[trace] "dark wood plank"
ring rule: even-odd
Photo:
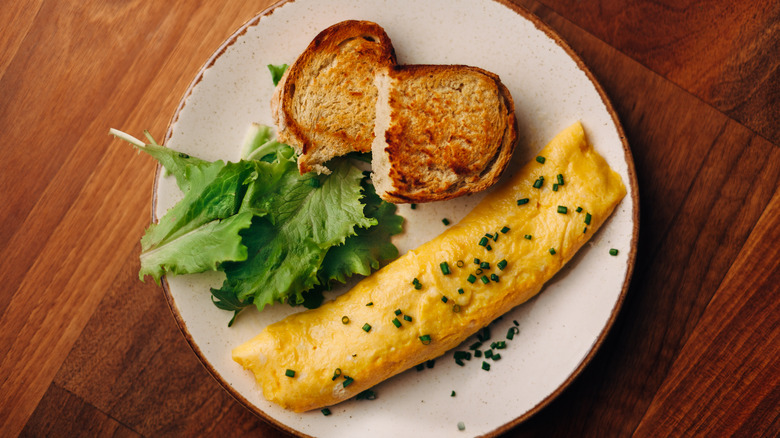
[[[249,433],[263,437],[288,436],[256,417],[233,399],[202,366],[177,327],[160,288],[153,283],[143,283],[138,280],[137,273],[140,267],[137,255],[140,251],[140,244],[135,253],[126,260],[117,284],[108,292],[55,377],[54,382],[145,436],[244,436]]]
[[[625,1],[539,0],[551,9],[617,49],[737,120],[776,144],[780,146],[780,59],[777,55],[780,51],[780,2],[773,0],[742,1],[722,0],[701,2],[691,1],[630,0]]]
[[[22,431],[20,437],[75,437],[80,436],[128,438],[140,437],[139,434],[67,391],[55,385],[51,385]]]
[[[669,372],[669,376],[656,394],[636,432],[636,437],[669,436],[682,434],[704,436],[780,436],[780,316],[780,220],[780,190],[765,211],[746,244],[699,321],[688,342],[682,349]],[[749,270],[750,276],[741,275]]]

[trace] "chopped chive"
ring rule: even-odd
[[[343,388],[345,388],[349,386],[350,384],[354,382],[354,379],[350,377],[347,376],[343,382]]]
[[[441,270],[444,275],[448,275],[450,274],[450,270],[447,262],[446,261],[440,263],[440,268]]]
[[[415,367],[418,372],[424,370],[424,364],[419,364],[415,366]]]
[[[497,267],[501,270],[503,270],[505,269],[507,265],[507,261],[504,259],[497,263]]]
[[[434,367],[435,365],[435,359],[431,359],[433,360],[429,360],[425,362],[426,367],[430,369]]]
[[[586,213],[585,219],[584,221],[586,225],[590,225],[592,217],[590,213]]]
[[[480,264],[480,268],[483,269],[489,269],[490,267],[490,266],[489,262],[483,262]]]
[[[396,309],[394,312],[395,315],[401,315],[402,311],[400,309]]]
[[[483,361],[482,365],[482,369],[486,371],[489,371],[490,369],[490,364],[484,361]]]
[[[371,328],[372,328],[370,324],[367,323],[366,322],[362,328],[365,332],[370,332]]]
[[[365,305],[368,307],[373,306],[373,302],[369,302]]]
[[[422,285],[417,278],[414,278],[412,282],[413,286],[414,284],[415,289],[420,290],[422,287]]]
[[[447,218],[443,218],[442,221],[442,223],[446,226],[450,224],[450,222]]]
[[[549,251],[549,252],[551,255],[555,255],[556,253],[556,252],[554,248],[550,248]]]
[[[501,355],[499,353],[495,353],[492,357],[492,360],[496,361],[501,359]]]
[[[485,326],[477,333],[477,337],[480,342],[485,342],[489,340],[491,336],[490,330],[489,326]]]
[[[404,315],[403,318],[405,320],[408,322],[411,322],[412,321],[412,317],[408,315]]]
[[[342,322],[343,324],[347,324],[351,321],[350,320],[348,316],[343,316],[342,318]]]
[[[419,337],[419,338],[422,343],[422,344],[427,345],[431,343],[431,336],[427,334]]]
[[[564,181],[563,176],[562,174],[558,174],[557,177],[557,182],[559,186],[560,186],[564,185]]]
[[[398,328],[402,327],[401,326],[401,322],[396,318],[393,318],[392,321],[393,324]]]
[[[552,187],[552,190],[557,192],[558,190],[559,185],[556,183],[554,183]]]
[[[418,204],[412,203],[410,206],[410,207],[412,210],[416,209],[417,205]]]
[[[458,430],[461,431],[465,430],[465,426],[464,422],[461,421],[457,423]]]
[[[492,345],[491,344],[492,348],[499,349],[505,349],[506,347],[506,342],[504,341],[496,341],[494,344],[494,346]]]
[[[519,326],[519,322],[517,320],[513,320],[513,322],[515,326]]]
[[[583,208],[582,210],[582,207],[579,206],[576,208],[576,212],[582,212]]]
[[[296,373],[294,370],[290,369],[286,369],[285,374],[286,376],[292,378],[293,376],[294,378]]]
[[[486,237],[482,237],[479,242],[478,244],[481,246],[485,247],[486,246],[488,242],[488,238]]]
[[[486,248],[487,251],[491,251],[492,249],[491,245],[487,245]]]
[[[499,233],[497,232],[496,232],[493,237],[493,241],[496,242],[497,242],[497,241],[499,237]]]
[[[491,239],[495,238],[494,237],[493,234],[489,233],[486,233],[485,236]]]
[[[541,156],[537,156],[536,159],[537,162],[541,164],[544,164],[545,162],[545,157]]]
[[[491,274],[490,279],[495,282],[499,282],[499,278],[497,274],[493,273],[495,274]]]
[[[513,340],[514,335],[518,333],[519,333],[519,329],[516,327],[511,327],[507,332],[506,338],[509,340]]]
[[[529,203],[529,198],[522,198],[517,200],[517,204],[518,206],[523,205]]]
[[[463,260],[459,260],[456,262],[456,266],[460,268],[461,268],[465,265],[464,264]]]
[[[475,350],[482,346],[482,342],[478,341],[469,346],[468,349],[473,350]]]
[[[456,396],[456,392],[453,390],[451,393],[451,397],[455,397]]]
[[[308,184],[312,187],[317,189],[320,185],[320,181],[316,178],[311,178],[308,180]]]
[[[586,233],[587,231],[587,227],[584,227],[583,229],[583,233]]]
[[[525,239],[530,240],[532,239],[532,235],[528,234],[527,233],[524,237]]]
[[[460,359],[455,359],[456,364],[457,364],[462,367],[463,366],[465,366],[465,363]]]
[[[618,254],[618,250],[613,248],[609,250],[609,254],[613,256],[619,255]]]
[[[327,408],[324,408],[320,410],[324,416],[328,416],[331,415],[331,411]]]
[[[566,206],[560,206],[560,204],[557,208],[557,212],[561,214],[567,214],[568,209],[567,208]]]
[[[458,291],[459,294],[464,294],[464,292],[465,292],[463,288],[459,288]]]
[[[491,349],[484,351],[484,357],[487,359],[492,358],[493,354],[493,350]]]
[[[490,280],[489,279],[487,276],[484,275],[480,277],[480,278],[483,283],[484,284],[488,284]]]
[[[474,263],[476,264],[480,264],[480,262],[481,262],[479,258],[474,258]]]
[[[339,368],[336,368],[334,371],[334,373],[332,379],[334,381],[339,377],[341,376],[342,372],[343,371]]]
[[[454,304],[452,309],[454,313],[458,313],[462,310],[461,309],[460,305],[456,304]]]
[[[457,359],[463,359],[470,360],[471,358],[471,353],[469,352],[459,351],[455,351],[454,354],[454,358]]]
[[[448,299],[446,296],[442,296],[441,299],[442,302],[445,303],[449,300]]]
[[[509,230],[510,232],[510,228],[506,226],[504,226],[501,230],[500,229],[501,233],[506,234]]]
[[[538,189],[542,187],[543,183],[543,177],[541,177],[534,181],[533,187]]]
[[[374,400],[377,398],[376,394],[373,390],[369,389],[368,389],[361,392],[356,396],[356,400]]]
[[[476,277],[472,274],[470,274],[467,279],[468,282],[473,284],[476,280]]]
[[[480,350],[475,350],[474,353],[474,357],[477,358],[481,358],[482,356],[482,351]]]

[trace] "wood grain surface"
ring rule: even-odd
[[[144,155],[130,154],[107,134],[109,126],[139,133],[145,128],[161,138],[180,98],[206,58],[239,26],[272,3],[268,0],[207,2],[129,0],[122,2],[83,1],[79,2],[5,2],[0,11],[0,130],[4,135],[0,165],[0,355],[0,436],[288,436],[241,407],[205,370],[180,333],[158,286],[138,281],[140,238],[150,219],[150,199],[155,163]],[[578,378],[555,401],[505,435],[557,437],[586,436],[780,436],[780,57],[780,2],[605,0],[515,0],[559,33],[582,58],[613,102],[627,135],[638,173],[642,224],[635,272],[622,311],[600,350]]]

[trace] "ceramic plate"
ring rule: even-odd
[[[226,326],[232,314],[214,307],[208,288],[220,286],[223,274],[215,273],[167,278],[163,286],[177,322],[199,358],[229,392],[251,410],[281,428],[302,435],[339,437],[358,436],[452,436],[495,435],[524,420],[551,400],[580,372],[602,341],[621,304],[632,269],[637,232],[637,194],[632,162],[622,131],[609,102],[584,65],[560,38],[528,13],[495,0],[297,0],[275,6],[249,21],[225,42],[205,64],[187,92],[173,118],[165,141],[168,146],[205,159],[237,160],[244,135],[252,121],[272,125],[269,103],[273,88],[266,64],[291,64],[320,30],[345,19],[371,20],[383,26],[393,42],[399,63],[470,64],[497,73],[514,97],[519,128],[519,144],[507,174],[529,159],[561,130],[580,119],[591,142],[623,178],[629,192],[610,219],[574,259],[546,285],[541,294],[493,323],[494,338],[500,339],[516,321],[520,330],[488,372],[481,370],[481,360],[471,359],[463,368],[454,362],[451,352],[436,360],[434,368],[411,369],[375,387],[376,400],[351,400],[330,408],[333,414],[325,417],[319,410],[298,415],[265,401],[251,374],[231,360],[231,349],[258,334],[266,325],[298,310],[284,304],[245,311],[231,329]],[[405,217],[405,232],[394,240],[402,254],[446,230],[441,218],[456,222],[482,198],[477,195],[446,202],[422,205],[414,210],[402,205],[398,212]],[[173,179],[158,175],[155,193],[154,216],[159,217],[182,196]],[[618,257],[608,255],[609,248],[620,249]],[[459,421],[466,429],[458,432]]]

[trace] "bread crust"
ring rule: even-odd
[[[509,162],[515,147],[517,136],[514,102],[509,91],[496,74],[477,67],[458,65],[405,65],[389,69],[390,83],[389,97],[390,121],[384,135],[385,158],[389,161],[387,179],[392,187],[383,186],[378,192],[382,199],[393,203],[428,202],[445,200],[486,189],[498,180]]]
[[[300,56],[287,70],[278,84],[271,102],[272,115],[278,128],[278,138],[296,149],[299,155],[298,164],[301,174],[314,170],[320,173],[330,173],[323,164],[332,158],[353,151],[370,152],[373,137],[376,88],[373,83],[376,70],[387,68],[397,63],[391,41],[381,26],[369,21],[348,20],[334,25],[319,33]]]

